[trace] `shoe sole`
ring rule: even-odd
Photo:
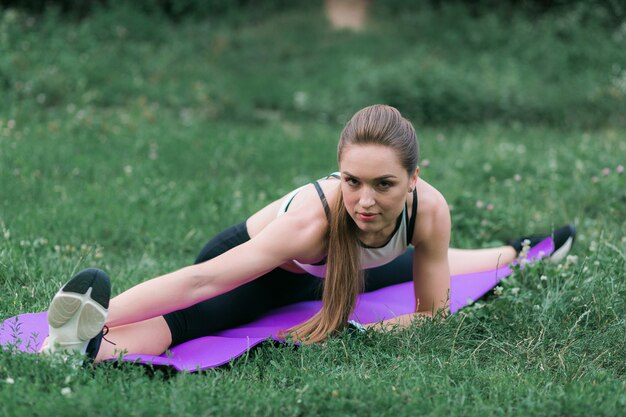
[[[558,263],[565,259],[567,255],[570,251],[572,247],[575,240],[576,234],[576,229],[574,225],[568,225],[555,230],[552,237],[555,244],[556,245],[560,243],[560,240],[567,236],[564,242],[554,251],[550,257],[550,260],[554,263]]]
[[[48,310],[49,338],[46,353],[52,353],[58,351],[73,351],[84,353],[90,340],[101,332],[107,317],[110,294],[110,280],[104,272],[94,269],[90,269],[81,272],[71,279],[54,297]]]
[[[551,256],[550,257],[550,261],[554,263],[560,263],[567,255],[570,251],[573,244],[574,239],[571,237],[566,240],[566,241],[560,248],[553,252]]]

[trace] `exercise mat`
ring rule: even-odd
[[[247,324],[189,341],[172,348],[160,356],[137,354],[125,355],[122,360],[158,366],[168,366],[180,371],[197,371],[220,366],[244,354],[252,347],[268,339],[280,340],[277,336],[278,332],[300,323],[313,316],[321,307],[321,301],[310,301],[290,305],[276,309]],[[352,319],[363,324],[375,322],[414,312],[415,302],[412,282],[405,282],[360,295]],[[18,351],[37,353],[48,333],[47,312],[22,314],[8,319],[0,324],[0,346]],[[504,266],[497,269],[482,272],[451,276],[450,311],[454,313],[464,306],[480,298],[512,272],[510,266]],[[533,262],[552,253],[554,246],[551,236],[530,249],[527,260]]]

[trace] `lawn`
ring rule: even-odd
[[[403,14],[378,11],[365,32],[332,31],[315,8],[238,18],[207,17],[175,21],[126,9],[101,10],[77,21],[50,11],[40,15],[0,7],[0,286],[0,321],[19,313],[44,310],[57,288],[79,269],[95,265],[110,273],[116,294],[143,280],[189,264],[208,238],[294,188],[336,170],[336,143],[343,124],[359,108],[379,101],[395,105],[415,123],[422,151],[422,177],[442,191],[451,207],[454,247],[489,247],[524,233],[544,231],[568,222],[576,223],[579,233],[571,258],[559,265],[540,263],[515,273],[502,283],[502,291],[478,301],[443,322],[427,322],[394,332],[334,337],[323,345],[295,349],[265,345],[219,369],[195,374],[176,374],[125,364],[108,363],[92,369],[77,369],[37,356],[0,351],[0,415],[148,415],[152,416],[257,415],[622,415],[626,409],[626,162],[626,26],[608,28],[589,22],[578,24],[575,12],[538,18],[490,13],[475,16],[458,6],[439,9],[425,8]]]

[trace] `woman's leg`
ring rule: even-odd
[[[168,347],[250,322],[271,309],[296,302],[321,298],[321,280],[307,274],[295,274],[278,268],[252,281],[226,293],[181,310],[147,320],[127,325],[110,328],[98,351],[97,360],[115,357],[123,352],[128,353],[162,354]],[[207,243],[194,263],[202,263],[250,239],[243,223],[226,230]]]
[[[171,332],[166,322],[162,316],[150,319],[127,325],[111,328],[103,338],[95,360],[97,362],[102,360],[116,357],[122,354],[139,353],[151,355],[160,355],[171,345]]]
[[[469,250],[450,248],[448,254],[448,258],[451,275],[457,275],[485,271],[498,268],[508,264],[517,258],[517,251],[511,246],[502,246],[494,248]]]
[[[281,269],[277,269],[229,292],[202,302],[188,308],[176,311],[169,314],[133,324],[111,328],[103,340],[97,355],[96,361],[116,357],[121,353],[127,354],[138,353],[157,355],[162,354],[168,347],[250,322],[272,309],[297,302],[320,299],[322,292],[322,280],[307,274],[294,274]]]
[[[451,275],[463,274],[490,270],[507,264],[513,261],[517,256],[515,249],[511,246],[504,246],[496,248],[469,250],[450,248],[448,255]],[[365,292],[373,291],[388,286],[412,280],[412,274],[413,256],[414,248],[410,247],[404,254],[385,265],[375,268],[369,269],[365,271]]]
[[[121,326],[110,327],[98,350],[96,361],[116,357],[120,354],[140,353],[157,355],[162,353],[172,345],[173,338],[171,324],[175,319],[168,320],[163,316],[159,316],[150,319]],[[195,261],[196,264],[211,259],[249,239],[244,223],[230,227],[222,232],[208,242],[203,248]],[[169,314],[174,317],[186,316],[189,312],[199,309],[197,305],[184,309]],[[179,328],[183,325],[179,325],[176,329],[179,333],[184,331]],[[186,317],[182,320],[185,322]]]
[[[576,237],[576,229],[574,225],[566,225],[554,230],[549,234],[543,235],[537,235],[511,240],[509,245],[484,249],[463,249],[449,248],[448,259],[451,276],[491,270],[507,265],[516,259],[524,241],[531,247],[549,237],[553,239],[554,249],[550,256],[550,260],[557,262],[563,259],[571,249]],[[387,286],[412,280],[413,247],[410,247],[405,253],[388,264],[365,271],[365,291],[372,291]]]
[[[322,280],[307,274],[295,274],[278,268],[252,281],[223,294],[204,301],[185,309],[180,310],[164,315],[172,335],[171,345],[176,345],[223,330],[235,327],[252,321],[272,309],[297,302],[321,298]]]
[[[272,309],[297,302],[321,298],[321,290],[322,280],[307,274],[294,274],[281,269],[276,269],[265,275],[219,296],[204,301],[187,308],[147,320],[127,325],[109,328],[101,343],[97,356],[96,361],[117,357],[120,353],[127,354],[141,353],[145,354],[160,355],[169,347],[250,322]]]
[[[549,234],[527,236],[510,240],[509,245],[493,248],[473,250],[455,249],[451,248],[448,253],[450,269],[452,275],[465,274],[489,270],[506,265],[516,259],[523,246],[525,241],[528,246],[532,247],[549,237],[552,237],[554,249],[549,258],[554,262],[558,262],[564,258],[570,250],[574,242],[576,235],[576,229],[574,225],[566,225],[559,228],[555,229]]]

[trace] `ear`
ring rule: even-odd
[[[409,181],[409,192],[412,192],[414,188],[415,189],[419,175],[420,170],[419,165],[417,168],[416,166],[415,172],[410,176]]]

